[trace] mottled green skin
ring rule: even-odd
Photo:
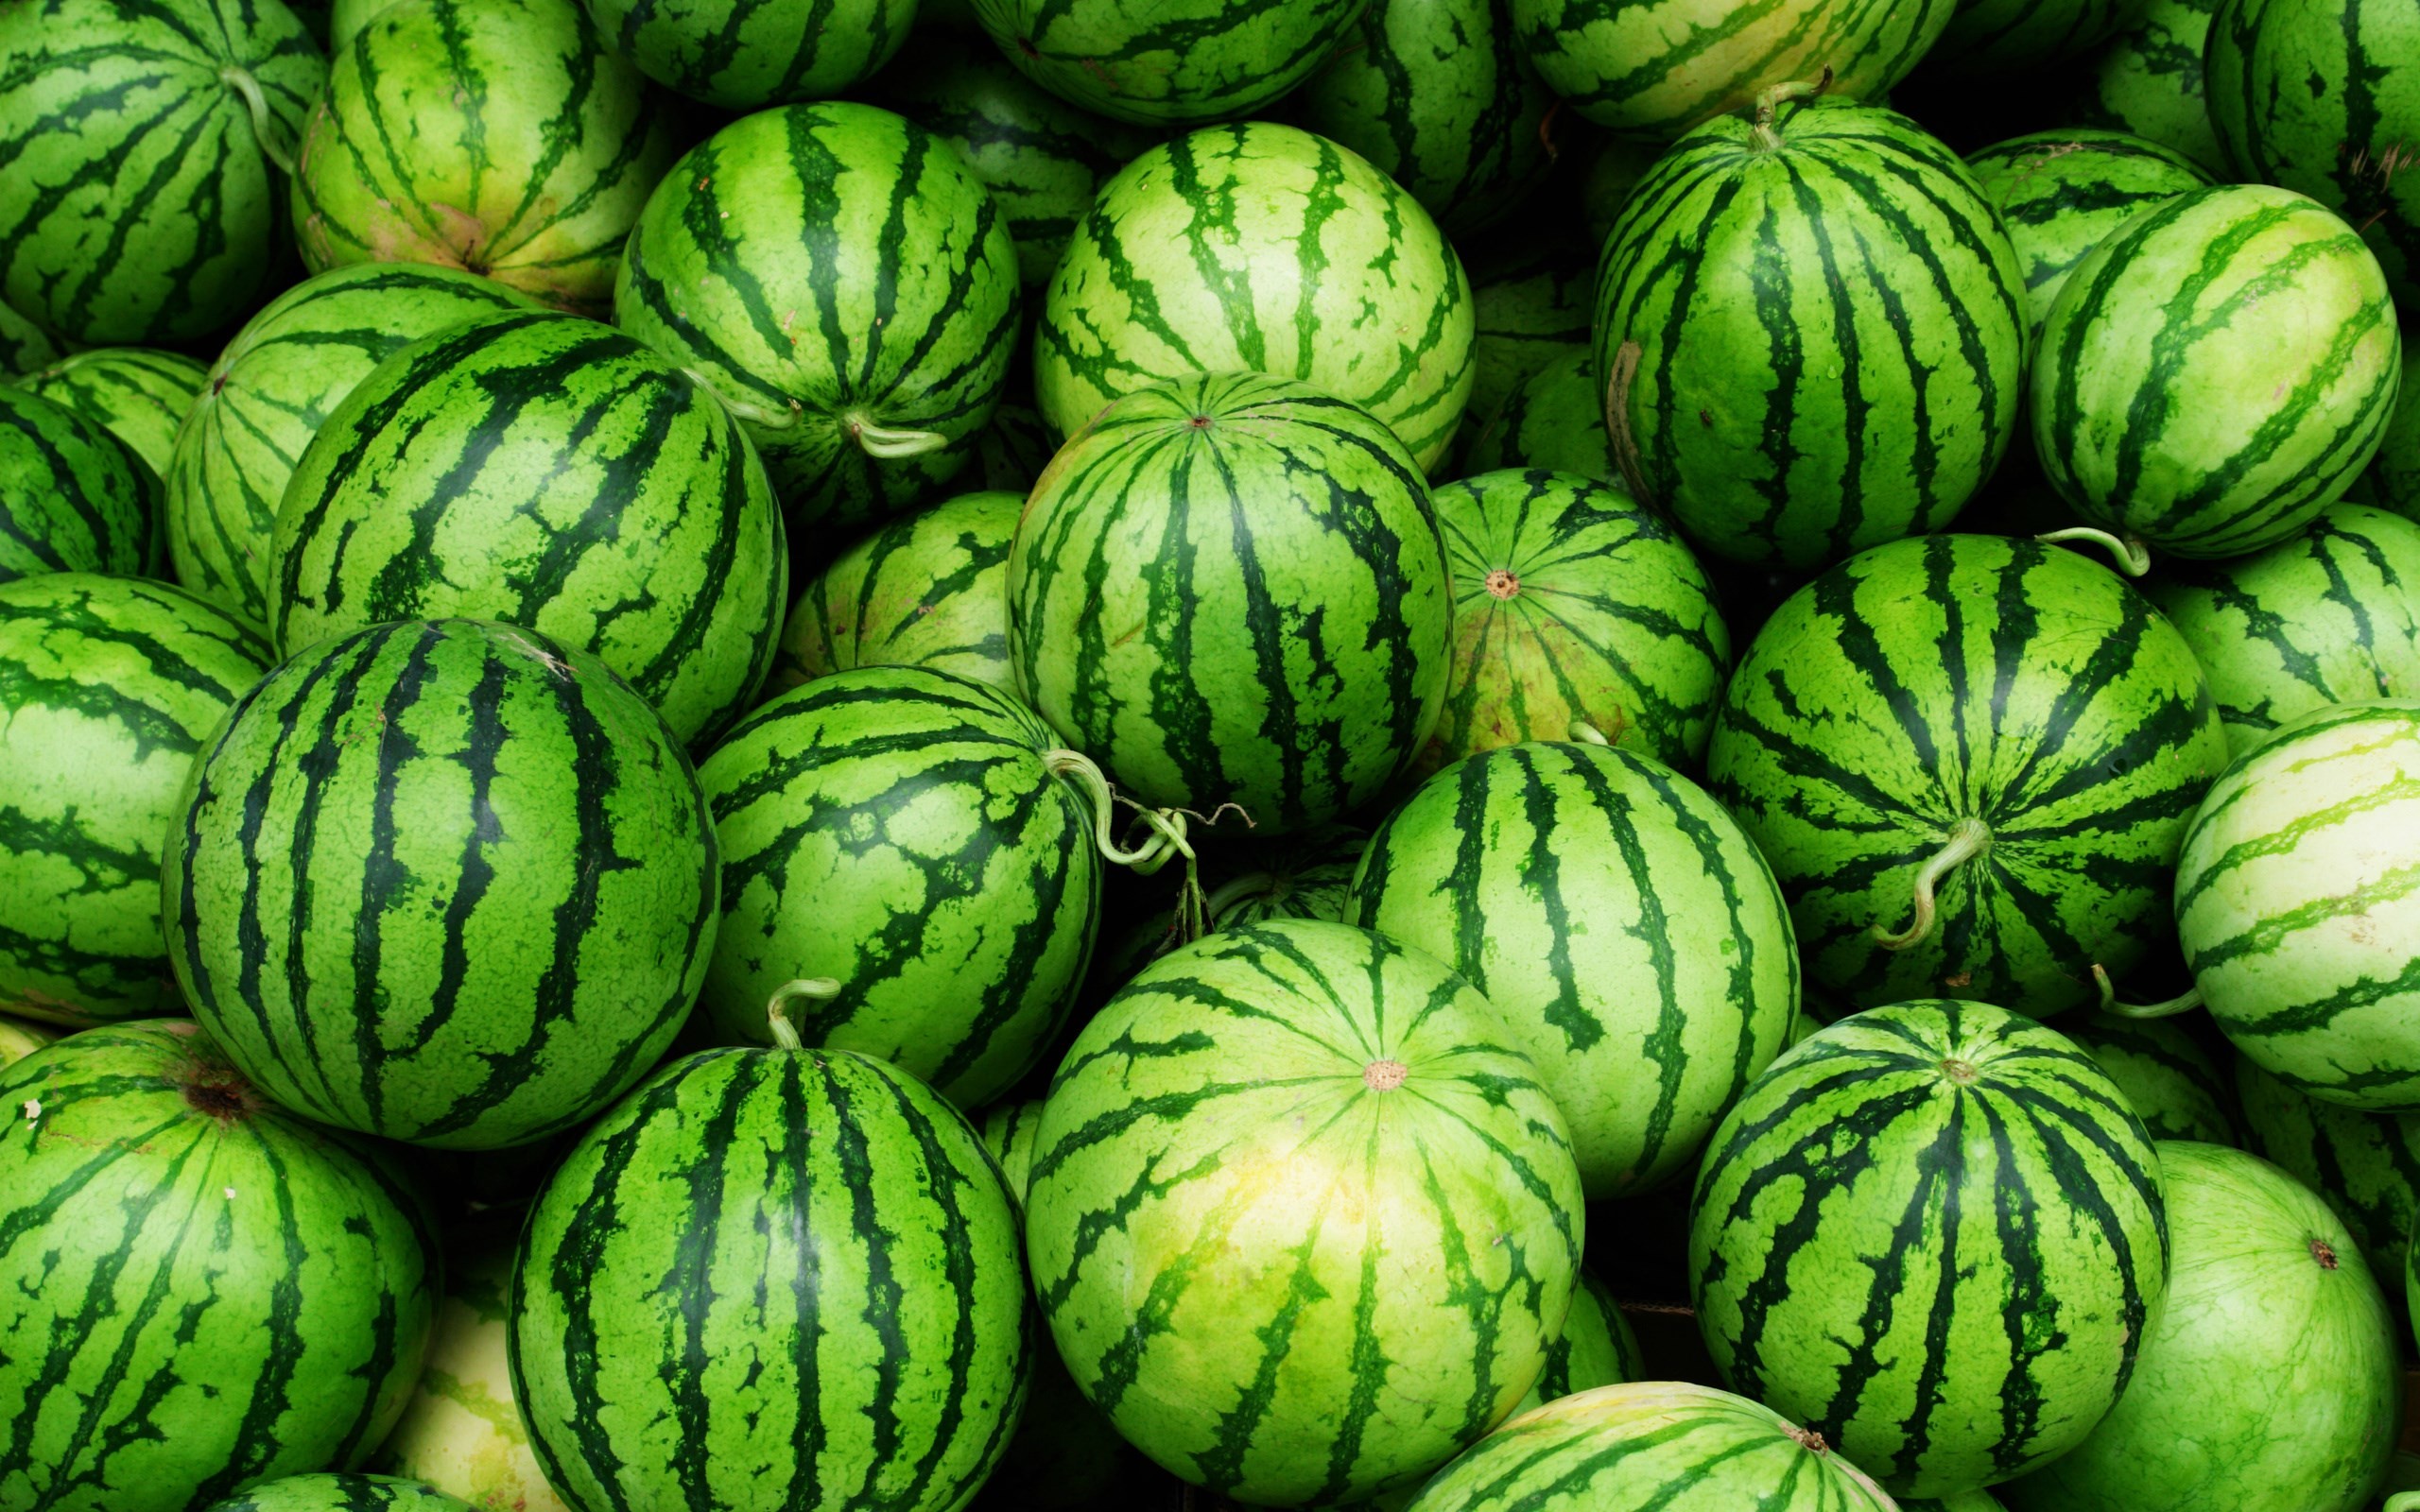
[[[919,9],[915,0],[585,0],[586,9],[609,47],[651,78],[683,94],[735,112],[845,93],[880,70],[905,43]]]
[[[651,199],[632,237],[615,294],[616,321],[731,399],[767,412],[747,424],[790,512],[801,555],[828,550],[862,521],[921,504],[966,464],[1006,386],[1020,329],[1017,255],[1004,213],[948,142],[901,117],[867,105],[835,102],[767,111],[732,124],[684,156]],[[857,443],[859,425],[941,434],[950,444],[909,458],[878,459]]]
[[[88,351],[63,359],[20,380],[20,387],[75,412],[113,434],[156,477],[164,476],[179,429],[208,381],[208,372],[198,361],[171,352],[127,348]]]
[[[1644,1379],[1647,1367],[1635,1337],[1611,1291],[1594,1276],[1582,1271],[1573,1293],[1571,1307],[1561,1336],[1547,1349],[1546,1365],[1537,1381],[1510,1416],[1517,1417],[1547,1401],[1557,1400],[1578,1392]]]
[[[1530,741],[1582,740],[1583,730],[1677,767],[1700,765],[1729,672],[1731,643],[1709,579],[1673,529],[1616,489],[1565,472],[1490,471],[1435,490],[1432,498],[1454,582],[1454,669],[1444,711],[1422,761],[1432,771],[1478,751]]]
[[[1724,1110],[1779,1053],[1798,1005],[1799,971],[1788,912],[1772,874],[1737,823],[1700,788],[1658,763],[1623,749],[1546,742],[1491,749],[1442,772],[1378,827],[1354,882],[1349,919],[1445,962],[1485,994],[1564,1114],[1589,1197],[1629,1196],[1659,1185],[1687,1164]]]
[[[2286,1173],[2249,1154],[2211,1144],[2170,1141],[2157,1146],[2172,1241],[2165,1298],[2142,1343],[2135,1374],[2118,1403],[2076,1450],[2048,1468],[1999,1488],[2014,1512],[2341,1512],[2365,1507],[2384,1477],[2402,1418],[2403,1379],[2394,1319],[2344,1228],[2319,1198]]]
[[[2184,155],[2152,142],[2116,131],[2072,129],[2017,137],[1971,154],[1968,164],[2007,228],[2025,286],[2026,317],[2037,340],[2051,305],[2069,272],[2095,248],[2137,214],[2178,194],[2210,185],[2212,177]]]
[[[1584,1211],[1564,1122],[1527,1057],[1510,1046],[1489,1003],[1438,962],[1344,924],[1296,919],[1210,936],[1150,965],[1080,1034],[1054,1081],[1037,1135],[1027,1200],[1028,1258],[1040,1304],[1076,1383],[1135,1446],[1179,1476],[1241,1502],[1286,1505],[1341,1503],[1412,1484],[1485,1433],[1519,1401],[1564,1328],[1578,1270]]]
[[[1072,238],[1050,282],[1034,340],[1035,386],[1042,415],[1062,437],[1078,432],[1113,400],[1162,380],[1245,371],[1299,379],[1366,409],[1392,427],[1425,470],[1437,467],[1451,443],[1472,388],[1476,305],[1458,255],[1415,199],[1353,153],[1293,127],[1255,122],[1202,129],[1142,154],[1104,186]]]
[[[382,1475],[315,1473],[285,1477],[253,1486],[243,1493],[213,1504],[205,1512],[476,1512],[469,1503],[419,1481]]]
[[[1506,469],[1535,469],[1568,473],[1618,487],[1622,479],[1604,420],[1603,388],[1596,380],[1590,352],[1582,346],[1565,351],[1522,380],[1489,416],[1465,447],[1461,467],[1466,475]]]
[[[788,579],[781,514],[763,468],[738,424],[706,390],[637,339],[608,326],[548,311],[496,314],[425,338],[394,353],[361,382],[320,428],[292,472],[272,536],[271,630],[287,656],[385,621],[466,616],[524,626],[600,659],[656,708],[681,740],[706,742],[752,703],[772,662]]]
[[[57,341],[28,318],[6,303],[0,303],[0,371],[20,376],[32,373],[61,359],[63,351]]]
[[[2057,1027],[2084,1051],[2109,1074],[2154,1140],[2191,1140],[2214,1144],[2241,1145],[2245,1140],[2233,1089],[2190,1033],[2171,1022],[2097,1012],[2062,1018]]]
[[[736,727],[700,770],[722,853],[721,909],[702,1005],[724,1042],[768,1041],[767,1000],[788,981],[824,977],[841,984],[838,997],[794,1003],[787,1014],[806,1044],[858,1051],[896,1062],[961,1108],[977,1108],[1015,1084],[1053,1042],[1082,977],[1098,923],[1103,881],[1091,802],[1043,759],[1060,744],[1047,726],[1009,694],[939,671],[896,666],[860,668],[812,682],[770,701]]]
[[[285,6],[241,0],[20,0],[0,18],[0,156],[10,167],[0,179],[0,297],[56,336],[101,346],[197,338],[233,323],[270,288],[286,232],[280,202],[285,191],[272,156],[287,152],[328,70],[320,47]],[[261,92],[276,145],[265,150],[243,95],[224,73],[246,70]]]
[[[267,642],[229,615],[166,584],[86,574],[49,574],[0,585],[0,1009],[72,1025],[174,1012],[179,1008],[161,929],[160,861],[163,839],[182,809],[181,793],[194,759],[229,708],[259,680],[274,658]]]
[[[2237,755],[2259,746],[2281,725],[2324,706],[2386,697],[2420,697],[2420,523],[2362,505],[2339,503],[2326,508],[2308,530],[2254,556],[2217,563],[2170,564],[2146,585],[2146,591],[2187,642],[2207,676]]]
[[[930,1091],[892,1066],[848,1053],[726,1048],[677,1060],[599,1120],[573,1151],[531,1211],[513,1285],[511,1359],[516,1394],[549,1477],[575,1508],[678,1512],[800,1505],[958,1509],[997,1463],[1025,1400],[1035,1339],[1011,1198],[971,1126]]]
[[[1847,1460],[1805,1441],[1799,1429],[1758,1403],[1694,1383],[1648,1382],[1616,1385],[1564,1398],[1509,1424],[1434,1478],[1411,1504],[1412,1512],[1488,1512],[1512,1505],[1545,1512],[1599,1512],[1607,1508],[1654,1508],[1658,1512],[1731,1512],[1752,1505],[1763,1512],[1894,1512],[1897,1505]]]
[[[1409,454],[1376,418],[1305,385],[1254,374],[1157,385],[1116,401],[1062,450],[1031,494],[1009,564],[1011,657],[1027,697],[1050,724],[1138,800],[1210,814],[1236,803],[1263,833],[1297,833],[1374,799],[1433,730],[1450,678],[1451,583],[1425,484]]]
[[[2185,842],[2175,880],[2175,915],[2187,963],[2217,1023],[2245,1055],[2288,1084],[2323,1100],[2377,1111],[2420,1105],[2420,958],[2411,947],[2420,931],[2420,700],[2343,705],[2307,714],[2235,763],[2212,788]]]
[[[2396,406],[2370,471],[2347,496],[2360,499],[2420,522],[2420,343],[2406,343]]]
[[[2124,131],[2157,142],[2181,152],[2213,176],[2224,172],[2225,163],[2204,96],[2204,55],[2213,14],[2223,0],[2150,0],[2139,25],[2111,41],[2083,70],[2083,87],[2068,111],[2074,124]]]
[[[1296,918],[1345,921],[1350,910],[1350,885],[1370,839],[1367,831],[1354,825],[1337,824],[1305,834],[1253,846],[1237,864],[1253,868],[1220,884],[1207,900],[1211,928],[1221,931],[1273,919]]]
[[[2378,1277],[2391,1277],[2399,1263],[2420,1208],[2420,1111],[2368,1112],[2314,1099],[2293,1090],[2238,1053],[2234,1062],[2235,1081],[2249,1135],[2247,1147],[2288,1171],[2323,1197],[2349,1229]]]
[[[596,660],[517,627],[453,620],[389,624],[330,642],[289,661],[241,700],[193,768],[169,841],[161,886],[173,966],[194,1012],[256,1082],[285,1104],[325,1123],[441,1148],[493,1148],[534,1142],[580,1124],[655,1064],[686,1016],[703,976],[718,893],[712,824],[687,759],[655,713]]]
[[[160,1021],[91,1030],[0,1070],[0,1280],[14,1298],[0,1328],[1,1501],[43,1512],[189,1512],[258,1479],[365,1460],[396,1418],[423,1365],[436,1303],[437,1256],[418,1201],[383,1160],[268,1104],[189,1022]]]
[[[1959,534],[1901,542],[1856,558],[1791,596],[1759,632],[1736,671],[1708,751],[1709,785],[1737,812],[1789,894],[1810,982],[1859,1008],[1950,990],[2045,1017],[2095,1000],[2094,964],[2119,981],[2169,936],[2169,883],[2189,820],[2228,753],[2215,705],[2187,646],[2147,600],[2093,559],[2028,541]],[[1936,928],[1909,949],[1890,951],[1876,936],[1911,926],[1917,872],[1969,819],[1989,829],[1989,849],[1940,881]]]
[[[2131,220],[2075,266],[2048,317],[2037,350],[2031,388],[2033,436],[2047,480],[2085,522],[2178,557],[2218,558],[2245,555],[2292,536],[2348,488],[2368,465],[2394,412],[2402,361],[2395,310],[2377,262],[2349,225],[2300,195],[2258,184],[2186,192]]]
[[[1362,10],[1364,0],[1119,0],[1078,8],[1050,0],[972,0],[975,17],[1009,60],[1050,92],[1091,111],[1123,121],[1146,124],[1188,125],[1253,113],[1289,92],[1315,70]]]
[[[674,141],[638,70],[609,52],[576,0],[403,0],[380,10],[337,50],[326,92],[311,108],[291,198],[301,248],[310,272],[366,262],[422,262],[482,274],[550,304],[601,316],[613,295],[625,240],[674,154]]]
[[[1822,102],[1781,112],[1778,149],[1759,150],[1746,117],[1720,117],[1674,146],[1638,184],[1607,242],[1597,298],[1594,369],[1608,386],[1607,416],[1619,457],[1625,426],[1637,450],[1634,490],[1709,550],[1744,565],[1807,570],[1904,535],[1942,528],[1996,467],[2015,427],[2024,356],[2023,285],[2008,238],[1972,175],[1947,147],[1889,110]],[[1621,392],[1619,353],[1636,342],[1636,374]]]
[[[0,582],[53,572],[94,572],[133,576],[147,572],[157,560],[156,492],[137,457],[103,427],[23,388],[0,387]]]
[[[768,689],[775,694],[812,679],[862,666],[920,666],[956,674],[1014,694],[1014,678],[1008,652],[1007,562],[1026,497],[1022,490],[965,493],[928,509],[890,522],[852,547],[806,584],[788,612]]]
[[[2002,77],[2072,61],[2106,41],[2142,23],[2148,0],[1958,0],[1956,13],[1927,59],[1928,77]]]
[[[2150,1138],[2111,1078],[2067,1039],[2021,1016],[1974,1001],[1919,1000],[1842,1019],[1789,1052],[1732,1109],[1707,1149],[1693,1198],[1689,1263],[1701,1331],[1726,1381],[1813,1430],[1895,1492],[1939,1497],[1974,1489],[2042,1465],[2077,1445],[2123,1391],[2164,1284],[2168,1240],[2158,1165]]]
[[[1474,381],[1467,410],[1471,428],[1487,421],[1522,384],[1555,359],[1589,346],[1597,249],[1575,237],[1543,235],[1529,227],[1510,228],[1467,251],[1475,313],[1473,353]]]

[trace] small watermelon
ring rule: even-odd
[[[587,0],[587,9],[607,45],[652,79],[692,98],[736,112],[843,93],[875,73],[899,51],[918,12],[915,0]]]
[[[1213,930],[1230,929],[1278,919],[1306,919],[1345,921],[1350,911],[1350,886],[1369,839],[1366,830],[1339,823],[1301,835],[1259,843],[1243,852],[1251,868],[1225,880],[1207,899],[1204,910]]]
[[[1540,470],[1572,474],[1616,486],[1622,481],[1604,418],[1603,387],[1596,379],[1591,353],[1581,346],[1559,354],[1519,382],[1472,435],[1461,459],[1466,475],[1510,469]]]
[[[1157,0],[1151,5],[1072,8],[1048,0],[973,0],[974,15],[1010,60],[1046,88],[1079,106],[1126,122],[1184,125],[1252,113],[1292,90],[1312,72],[1363,9],[1364,0],[1260,0],[1241,6],[1222,0]]]
[[[2127,1017],[2106,1011],[2063,1017],[2056,1025],[2111,1077],[2154,1140],[2176,1139],[2232,1145],[2244,1143],[2234,1091],[2192,1036],[2173,1022]]]
[[[214,1503],[203,1512],[478,1512],[477,1508],[424,1482],[383,1475],[315,1473],[291,1476],[255,1485],[241,1494]]]
[[[105,428],[26,389],[0,386],[0,582],[60,571],[136,576],[147,572],[158,558],[155,490],[139,459]]]
[[[1547,1363],[1534,1384],[1511,1415],[1515,1418],[1538,1406],[1581,1392],[1644,1379],[1647,1371],[1637,1340],[1612,1293],[1595,1276],[1582,1272],[1561,1336],[1547,1349]]]
[[[1473,247],[1468,255],[1474,306],[1473,385],[1467,411],[1473,428],[1489,420],[1523,382],[1556,359],[1589,347],[1597,249],[1575,234],[1541,234],[1524,226],[1505,230]],[[1597,391],[1591,405],[1601,415],[1601,390]]]
[[[2368,1112],[2312,1098],[2291,1089],[2239,1052],[2235,1059],[2235,1081],[2250,1137],[2247,1147],[2289,1172],[2322,1196],[2345,1225],[2378,1276],[2394,1274],[2420,1211],[2420,1111]]]
[[[2025,135],[1970,154],[1968,164],[2008,230],[2024,284],[2027,319],[2037,341],[2049,310],[2068,273],[2095,248],[2143,210],[2212,182],[2210,175],[2175,150],[2122,132],[2073,129]]]
[[[22,378],[20,387],[75,412],[116,437],[156,478],[165,475],[177,433],[208,380],[207,370],[193,359],[172,352],[129,348],[86,351]]]
[[[2123,131],[2152,140],[2182,153],[2209,174],[2223,173],[2225,163],[2204,95],[2204,57],[2212,17],[2223,0],[2151,0],[2138,26],[2114,39],[2083,67],[2083,90],[2069,111],[2074,124]]]
[[[864,666],[923,666],[1015,692],[1007,637],[1007,561],[1026,498],[1022,491],[994,490],[964,494],[919,513],[892,520],[845,552],[808,583],[789,610],[768,687],[773,694],[834,673]]]
[[[1956,13],[1927,58],[1927,75],[1932,78],[1973,78],[1982,76],[2022,75],[2054,65],[2069,63],[2142,21],[2146,0],[1958,0]]]

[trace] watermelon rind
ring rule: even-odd
[[[1592,356],[1583,345],[1562,352],[1519,381],[1471,435],[1462,455],[1461,471],[1467,475],[1514,469],[1565,472],[1620,487],[1621,476],[1604,420],[1603,388],[1595,378]]]
[[[285,1477],[253,1486],[239,1495],[214,1503],[202,1512],[481,1512],[468,1503],[420,1481],[394,1476],[323,1472]]]
[[[19,386],[78,414],[114,435],[157,478],[165,476],[176,436],[209,378],[200,363],[177,353],[136,348],[96,349],[66,357],[19,380]]]
[[[650,78],[686,96],[735,112],[841,94],[876,73],[899,52],[918,13],[917,0],[585,0],[587,10],[608,46]]]
[[[2249,1137],[2245,1146],[2291,1174],[2325,1199],[2352,1233],[2378,1277],[2392,1277],[2420,1211],[2420,1111],[2371,1112],[2312,1098],[2292,1089],[2238,1052],[2233,1072]]]
[[[146,574],[158,559],[157,487],[134,454],[105,428],[69,409],[21,387],[0,387],[0,582],[55,572],[101,573],[131,576]]]
[[[1366,0],[1271,0],[1242,6],[1220,0],[1156,0],[1150,5],[1072,8],[1046,0],[972,0],[975,18],[1011,61],[1047,90],[1085,109],[1127,122],[1180,126],[1253,113],[1289,92],[1313,71],[1360,13]]]
[[[2242,1145],[2245,1140],[2235,1090],[2193,1035],[2176,1022],[2102,1012],[2062,1016],[2055,1025],[2089,1055],[2115,1082],[2154,1140],[2188,1140],[2216,1144]]]
[[[1014,693],[1014,674],[1008,653],[1007,563],[1026,497],[1021,490],[964,493],[925,510],[889,522],[847,550],[807,582],[789,610],[767,688],[773,695],[832,673],[876,665],[922,666],[960,676]]]
[[[2158,142],[2182,153],[2215,177],[2227,167],[2204,95],[2204,59],[2212,17],[2223,0],[2151,0],[2140,25],[2110,41],[2083,69],[2082,90],[2067,112],[2074,124],[2125,131]]]
[[[2070,129],[2031,134],[1993,145],[1967,156],[1968,164],[2007,228],[2025,286],[2027,317],[2035,340],[2069,271],[2104,239],[2143,210],[2212,182],[2211,175],[2176,150],[2123,132]]]

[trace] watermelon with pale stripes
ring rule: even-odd
[[[236,705],[195,764],[169,833],[161,888],[173,968],[195,1014],[269,1096],[323,1123],[442,1148],[493,1148],[535,1142],[582,1123],[655,1064],[686,1017],[702,979],[717,907],[717,854],[711,820],[686,756],[655,713],[596,660],[524,628],[478,621],[395,622],[334,640],[288,661]]]
[[[1804,1423],[1897,1493],[1945,1497],[2011,1478],[2076,1447],[2124,1390],[2165,1282],[2169,1237],[2158,1164],[2150,1137],[2114,1082],[2071,1040],[2021,1016],[1978,1002],[1922,1000],[1864,1012],[1828,1026],[1789,1053],[1733,1108],[1708,1147],[1693,1195],[1689,1265],[1701,1331],[1726,1382]]]
[[[2322,1196],[2351,1231],[2374,1269],[2382,1277],[2394,1274],[2420,1212],[2420,1110],[2367,1111],[2316,1099],[2293,1090],[2239,1053],[2235,1058],[2234,1078],[2249,1137],[2247,1147],[2288,1171]]]
[[[992,490],[963,494],[921,512],[890,521],[841,555],[808,582],[788,611],[768,687],[777,693],[819,678],[864,666],[923,666],[1015,691],[1007,641],[1007,562],[1026,497],[1023,491]]]
[[[2213,16],[2222,0],[2151,0],[2139,25],[2112,40],[2083,67],[2083,88],[2069,108],[2069,117],[2078,125],[2123,131],[2169,146],[2215,176],[2227,166],[2204,95],[2204,59]]]
[[[477,1512],[468,1503],[424,1482],[384,1475],[316,1473],[285,1477],[255,1486],[241,1494],[215,1503],[203,1512]]]
[[[2116,131],[2069,129],[2017,137],[1971,153],[1967,162],[2009,232],[2024,284],[2027,318],[2036,338],[2068,273],[2096,247],[2138,214],[2181,193],[2208,186],[2212,177],[2180,153],[2152,142]]]
[[[2235,1091],[2192,1035],[2175,1023],[2104,1011],[2061,1018],[2056,1026],[2089,1055],[2115,1082],[2154,1140],[2187,1140],[2237,1146],[2244,1143]]]
[[[1958,0],[1956,13],[1927,58],[1928,78],[1976,78],[1986,76],[2019,76],[2071,61],[2142,21],[2146,0]]]
[[[880,70],[902,48],[917,13],[916,0],[585,0],[587,9],[608,45],[652,79],[685,95],[735,112],[843,93]]]
[[[1083,108],[1131,123],[1182,125],[1251,114],[1291,91],[1319,65],[1361,11],[1366,0],[1265,0],[1240,5],[1224,0],[1155,0],[1155,4],[1074,8],[1049,0],[972,0],[975,17],[1011,62],[1049,91]]]
[[[207,370],[194,359],[172,352],[126,348],[85,351],[22,378],[20,386],[82,416],[115,436],[155,477],[164,476],[178,431],[209,380]]]
[[[94,1029],[0,1070],[0,1280],[14,1297],[0,1324],[0,1400],[9,1426],[0,1449],[0,1503],[52,1512],[190,1512],[261,1479],[363,1462],[387,1434],[422,1367],[436,1304],[438,1261],[423,1208],[385,1160],[273,1106],[190,1022],[160,1021]]]
[[[24,388],[0,386],[0,582],[59,571],[135,576],[147,572],[158,559],[157,490],[139,459],[105,428]]]
[[[1564,352],[1521,380],[1488,415],[1472,436],[1462,456],[1462,471],[1474,474],[1507,469],[1540,470],[1572,474],[1616,486],[1622,481],[1604,420],[1603,388],[1596,380],[1591,355],[1583,345]]]

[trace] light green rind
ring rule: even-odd
[[[2096,247],[2139,213],[2178,194],[2210,185],[2212,177],[2184,155],[2151,141],[2115,131],[2073,129],[2037,133],[1999,143],[1970,155],[1967,162],[2009,232],[2025,287],[2026,316],[2037,341],[2050,307],[2070,271]]]
[[[1044,1105],[1040,1098],[1023,1101],[995,1103],[986,1111],[977,1132],[987,1151],[998,1164],[1009,1193],[1021,1215],[1031,1165],[1034,1141]]]
[[[207,370],[194,359],[171,352],[127,348],[88,351],[63,359],[20,380],[18,386],[74,411],[113,434],[156,476],[165,476],[177,433],[208,380]]]
[[[99,424],[23,388],[0,386],[0,582],[57,572],[102,573],[130,576],[147,574],[159,558],[156,488],[134,455]]]
[[[1253,113],[1288,93],[1312,72],[1361,12],[1365,0],[1116,0],[1078,8],[1047,0],[973,0],[973,14],[1009,60],[1046,88],[1077,105],[1126,122],[1185,125]]]
[[[2369,1112],[2317,1100],[2293,1090],[2238,1052],[2233,1068],[2252,1150],[2287,1170],[2325,1199],[2354,1235],[2377,1277],[2390,1277],[2396,1271],[2420,1208],[2420,1111]]]
[[[918,14],[917,0],[586,0],[587,10],[608,45],[649,77],[689,97],[737,112],[842,94],[876,73],[901,49]]]
[[[2213,14],[2223,0],[2151,0],[2138,26],[2113,40],[2083,68],[2083,89],[2068,113],[2076,124],[2126,131],[2160,143],[2181,152],[2213,176],[2224,172],[2225,163],[2204,96],[2204,55]]]
[[[1469,475],[1507,469],[1534,469],[1568,473],[1620,487],[1621,476],[1605,424],[1602,386],[1596,382],[1590,354],[1583,345],[1554,357],[1516,385],[1472,437],[1463,454],[1461,471]]]
[[[2244,1139],[2232,1089],[2191,1034],[2173,1022],[2100,1012],[2062,1017],[2056,1025],[2092,1057],[2118,1086],[2154,1140],[2189,1140],[2221,1145],[2242,1145]]]
[[[1022,490],[965,493],[921,512],[890,522],[853,546],[810,580],[790,608],[767,688],[773,695],[832,673],[876,665],[921,666],[961,676],[1014,694],[1014,674],[1008,654],[1007,562],[1026,497]]]

